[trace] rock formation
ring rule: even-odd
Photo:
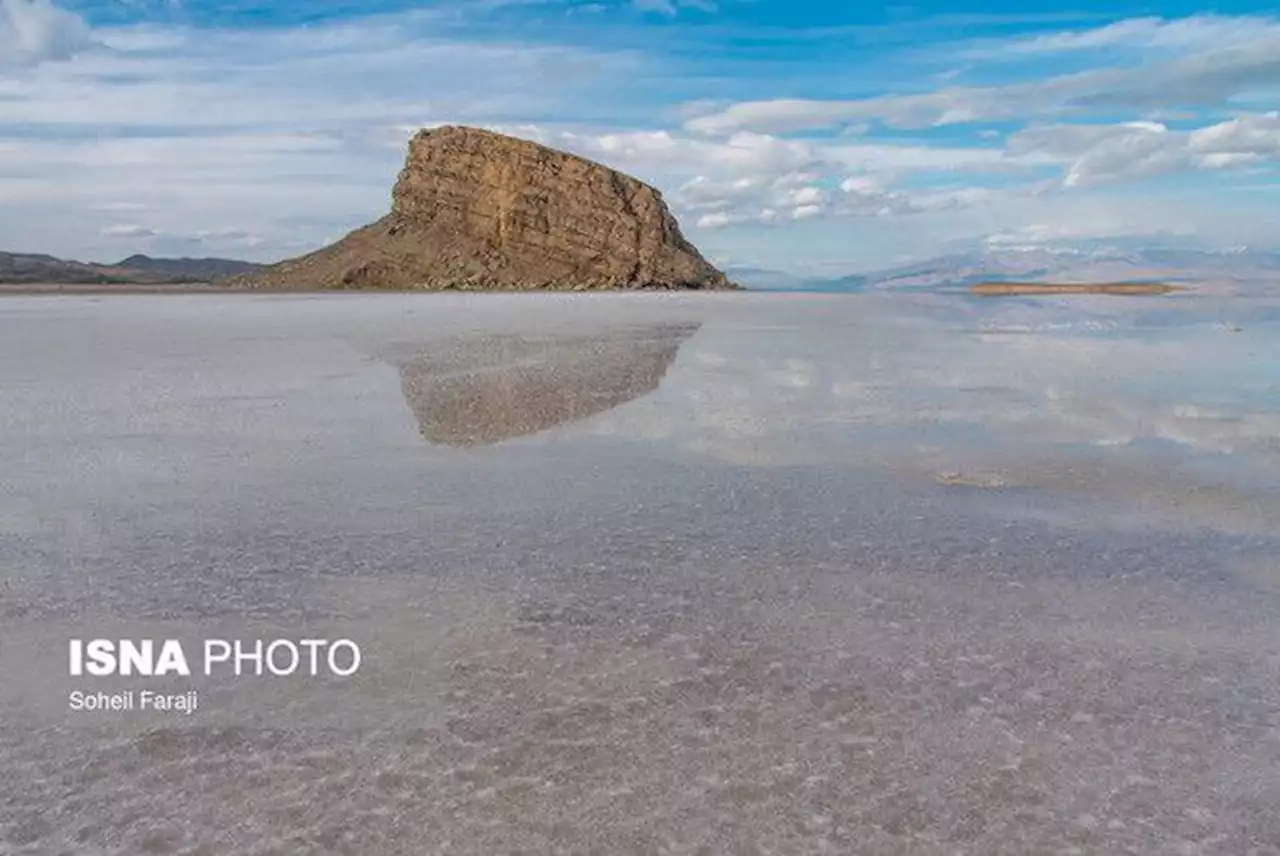
[[[686,240],[657,190],[633,178],[593,162],[542,145],[475,128],[448,126],[419,132],[411,141],[407,160],[395,186],[391,213],[314,253],[274,265],[261,272],[229,281],[231,285],[272,288],[515,289],[593,290],[598,289],[719,289],[735,287]]]

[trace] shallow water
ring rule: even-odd
[[[843,853],[1280,853],[1280,544],[1280,313],[1272,300],[1066,298],[1042,300],[810,295],[260,296],[5,297],[0,306],[0,714],[0,854]],[[353,678],[68,678],[69,638],[202,638],[352,638],[365,659]],[[198,689],[196,714],[70,712],[72,689]]]

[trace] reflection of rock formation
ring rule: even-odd
[[[432,442],[458,446],[487,445],[530,434],[564,423],[586,418],[632,400],[657,388],[683,342],[697,329],[697,325],[672,325],[618,331],[592,336],[536,339],[512,336],[462,340],[440,345],[438,352],[421,353],[401,367],[402,389],[425,438]]]

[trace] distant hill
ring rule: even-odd
[[[89,265],[58,259],[52,256],[36,254],[20,254],[0,252],[0,283],[11,284],[35,284],[54,283],[87,284],[113,282],[106,273]]]
[[[210,258],[194,259],[188,258],[168,259],[134,255],[115,264],[91,263],[60,259],[49,255],[0,252],[0,284],[34,285],[55,284],[174,284],[204,282],[223,277],[253,272],[263,266],[244,261]]]
[[[1211,251],[1190,249],[1141,248],[1135,249],[1100,245],[1082,246],[994,248],[982,251],[944,256],[894,268],[853,274],[835,279],[804,279],[792,287],[810,291],[926,291],[966,288],[979,283],[1026,282],[1084,283],[1093,282],[1138,282],[1157,281],[1195,285],[1210,283],[1220,286],[1280,288],[1280,253],[1258,250]]]
[[[829,279],[807,277],[774,269],[743,266],[729,266],[724,269],[725,275],[748,290],[763,291],[806,291],[852,292],[864,290],[868,283],[868,275],[855,274]]]
[[[725,275],[749,290],[769,290],[767,291],[802,289],[807,287],[809,281],[797,275],[777,270],[744,266],[729,266],[724,268]]]
[[[250,273],[262,269],[263,265],[245,261],[219,258],[154,258],[143,255],[133,255],[115,264],[113,268],[178,279],[197,279],[203,281],[208,281],[224,277]]]

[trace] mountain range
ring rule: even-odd
[[[53,284],[81,285],[88,284],[177,284],[203,282],[256,271],[263,266],[250,262],[216,258],[154,258],[144,255],[134,255],[115,263],[82,262],[60,259],[49,255],[0,252],[0,284],[34,285]]]
[[[817,277],[760,267],[727,266],[724,273],[750,290],[844,292],[873,291],[928,291],[967,287],[979,282],[1022,281],[1063,282],[1136,281],[1155,280],[1236,291],[1260,288],[1280,290],[1280,252],[1242,248],[1220,251],[1167,247],[1096,246],[993,247],[978,251],[952,254],[886,269],[831,277]],[[241,260],[214,258],[156,258],[137,254],[113,263],[77,262],[46,255],[0,252],[0,284],[176,284],[206,282],[260,271],[266,266]]]
[[[891,268],[832,277],[809,277],[757,267],[726,267],[726,273],[749,289],[774,291],[793,290],[830,292],[963,289],[980,282],[1023,281],[1064,283],[1157,281],[1237,291],[1254,287],[1280,288],[1280,253],[1244,248],[1222,251],[1160,247],[1134,248],[1112,245],[994,247],[944,256]]]

